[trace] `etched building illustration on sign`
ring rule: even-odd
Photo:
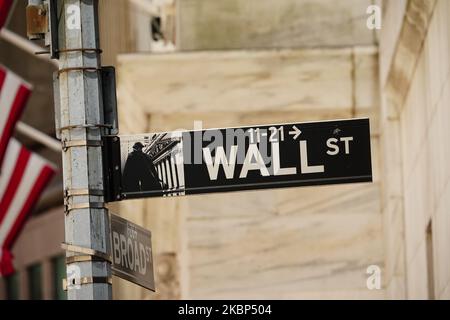
[[[182,144],[181,133],[176,132],[172,133],[160,133],[149,135],[143,135],[126,137],[122,137],[121,161],[122,163],[122,181],[123,193],[131,195],[144,193],[150,196],[177,196],[184,195],[185,182],[184,181],[184,176]]]

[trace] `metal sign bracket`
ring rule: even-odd
[[[98,251],[88,248],[63,243],[62,242],[61,247],[65,251],[84,255],[82,257],[86,256],[90,256],[92,258],[96,258],[102,261],[107,261],[105,262],[111,263],[112,260],[110,256],[102,252]],[[76,257],[70,257],[67,259],[72,258],[78,258],[78,256]],[[75,261],[70,262],[75,264]]]
[[[104,195],[106,203],[118,201],[122,200],[121,191],[122,178],[121,165],[120,137],[115,136],[104,136],[103,139],[103,155],[104,185],[105,193]]]
[[[79,67],[62,69],[53,73],[53,78],[54,100],[56,118],[55,116],[56,136],[60,140],[62,131],[73,129],[102,129],[102,135],[117,135],[119,131],[116,89],[116,82],[115,67],[108,67],[96,68]],[[102,102],[103,112],[103,116],[102,123],[96,124],[90,124],[68,125],[61,124],[61,117],[59,75],[64,72],[75,72],[73,71],[90,72],[100,72],[100,77],[101,81],[103,104]],[[78,49],[67,49],[59,51],[57,53],[84,52],[94,52],[101,53],[101,50],[89,48],[80,48]]]

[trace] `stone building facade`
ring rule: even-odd
[[[278,0],[233,0],[219,1],[197,0],[116,0],[114,5],[100,0],[101,32],[105,63],[117,66],[119,109],[121,134],[168,131],[182,128],[192,129],[195,121],[202,121],[203,128],[360,117],[370,117],[374,183],[363,184],[130,201],[110,205],[111,210],[152,231],[156,274],[157,294],[114,277],[114,299],[124,299],[273,298],[450,299],[450,164],[449,127],[445,121],[450,118],[450,25],[447,18],[450,13],[450,2],[446,0]],[[19,298],[32,298],[35,292],[29,280],[36,277],[36,266],[40,264],[41,299],[62,298],[56,286],[62,253],[59,247],[62,237],[63,214],[58,201],[46,201],[39,214],[30,221],[15,247],[16,262],[19,272]],[[43,75],[31,71],[32,63],[20,65],[12,59],[18,49],[0,51],[0,61],[40,83],[34,102],[51,114],[50,80],[40,80]],[[375,3],[382,9],[382,30],[368,30],[366,9]],[[35,110],[29,110],[24,120],[52,135],[53,123],[34,117]],[[367,269],[372,266],[380,269],[382,288],[371,290],[367,286]],[[0,279],[0,297],[7,297],[6,279]],[[14,19],[12,27],[20,29],[20,19]],[[46,150],[36,149],[52,158],[58,159]]]
[[[449,63],[450,51],[450,24],[447,18],[450,12],[450,3],[445,0],[431,1],[385,1],[384,25],[380,35],[380,81],[382,106],[380,120],[382,167],[382,204],[384,221],[386,298],[431,299],[450,299],[450,256],[448,248],[450,241],[450,147],[447,142],[450,132],[447,122],[450,117],[450,68]]]
[[[190,0],[176,2],[176,51],[171,53],[138,53],[118,56],[118,94],[121,107],[119,111],[122,134],[175,130],[180,128],[193,129],[195,121],[201,121],[204,128],[360,117],[371,117],[375,183],[368,184],[210,195],[176,199],[156,199],[125,202],[112,206],[121,215],[152,230],[156,268],[157,295],[152,294],[122,281],[114,288],[117,297],[158,299],[169,298],[235,298],[240,299],[263,298],[350,298],[379,299],[385,296],[385,290],[367,290],[367,267],[375,264],[384,271],[383,222],[381,207],[381,194],[378,115],[380,106],[379,93],[377,33],[366,28],[365,12],[371,1],[313,1],[235,1],[217,2]]]

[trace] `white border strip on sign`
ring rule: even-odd
[[[277,126],[281,126],[300,125],[320,123],[344,122],[368,120],[370,124],[370,118],[366,117],[366,118],[339,119],[329,120],[311,121],[301,122],[279,123],[273,124],[251,125],[244,125],[235,127],[213,128],[207,128],[188,130],[177,130],[173,131],[157,132],[137,134],[119,135],[121,139],[133,138],[138,139],[138,137],[145,136],[161,134],[176,133],[185,133],[198,132],[220,130],[234,129],[251,128],[255,128]]]

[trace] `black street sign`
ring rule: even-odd
[[[114,214],[111,214],[112,261],[112,271],[114,275],[134,283],[150,290],[155,291],[151,239],[151,232]]]
[[[372,174],[369,119],[344,120],[271,125],[191,131],[180,131],[167,133],[147,134],[120,137],[120,174],[114,174],[120,178],[116,185],[120,184],[120,196],[115,198],[126,199],[149,197],[189,195],[206,193],[335,184],[363,182],[372,182]]]

